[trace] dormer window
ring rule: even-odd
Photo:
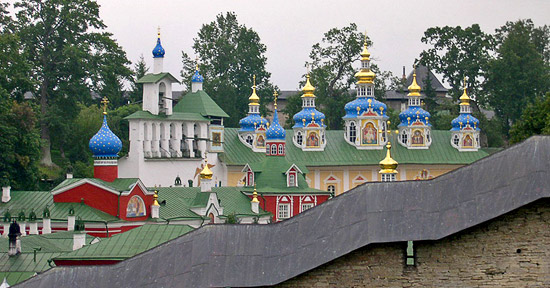
[[[299,173],[303,174],[301,170],[294,164],[285,172],[287,179],[287,187],[298,187],[298,173]]]
[[[293,171],[288,174],[288,187],[297,187],[296,174],[296,173],[297,172]]]

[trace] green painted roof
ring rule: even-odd
[[[261,209],[259,214],[256,214],[252,212],[249,198],[241,192],[242,187],[213,187],[210,193],[201,192],[199,187],[159,187],[159,201],[166,200],[166,205],[160,207],[160,218],[165,219],[202,219],[204,218],[190,210],[191,208],[204,207],[208,202],[208,198],[212,192],[216,193],[222,207],[224,207],[224,216],[231,214],[239,215],[265,215],[269,213]]]
[[[117,234],[109,238],[103,240],[98,243],[82,247],[83,248],[56,257],[55,260],[123,260],[153,248],[157,246],[189,232],[194,229],[187,225],[147,224],[123,233]]]
[[[165,72],[167,73],[163,73],[153,74],[152,73],[144,75],[144,76],[136,81],[136,83],[156,83],[166,77],[169,77],[172,82],[175,82],[180,83],[174,76],[169,73]]]
[[[50,253],[69,252],[73,251],[73,239],[74,231],[62,231],[56,233],[36,235],[29,235],[21,237],[21,245],[24,249],[23,248],[23,252],[29,253],[33,251],[34,248],[41,248],[40,253]],[[0,253],[7,253],[9,246],[8,242],[8,238],[0,238]],[[95,238],[86,234],[86,243],[88,243]]]
[[[6,279],[7,283],[11,286],[33,277],[36,272],[0,272],[0,281],[3,281],[3,279]]]
[[[224,117],[226,118],[230,116],[224,112],[205,91],[201,90],[197,90],[199,91],[187,93],[179,102],[173,109],[173,112],[188,113],[197,113],[203,116]]]
[[[137,111],[123,119],[143,119],[166,120],[172,120],[179,121],[177,120],[190,121],[210,121],[209,119],[204,117],[199,113],[181,112],[175,112],[171,115],[160,114],[158,115],[154,115],[148,111]]]
[[[286,130],[286,158],[290,162],[310,167],[319,166],[368,165],[377,165],[385,156],[385,149],[379,150],[359,150],[347,143],[344,138],[344,130],[326,130],[327,144],[324,151],[303,151],[295,146],[292,142],[293,130]],[[451,146],[450,142],[451,136],[451,131],[433,130],[432,135],[433,140],[429,149],[423,150],[416,150],[408,149],[398,144],[392,146],[392,157],[401,164],[458,164],[465,165],[490,155],[482,149],[476,152],[461,152]],[[226,165],[244,165],[248,163],[260,162],[266,157],[264,153],[254,152],[243,144],[238,138],[238,128],[225,128],[224,151],[220,156]]]
[[[85,222],[102,222],[121,221],[116,217],[81,203],[54,203],[52,194],[48,191],[11,191],[11,200],[7,203],[0,203],[0,217],[2,217],[6,211],[9,211],[12,217],[16,217],[21,211],[24,211],[27,219],[32,209],[41,220],[43,211],[47,206],[50,211],[50,216],[53,221],[57,220],[66,221],[70,207],[74,208],[76,217],[80,216]]]
[[[51,190],[54,192],[64,187],[68,186],[77,182],[81,180],[87,180],[96,184],[104,186],[116,191],[121,192],[129,191],[137,183],[139,179],[137,178],[118,178],[111,182],[104,181],[100,179],[96,178],[69,178],[71,179],[66,179],[57,186]]]

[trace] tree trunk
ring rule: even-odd
[[[50,133],[48,124],[46,120],[47,111],[48,106],[47,95],[48,95],[47,88],[48,84],[45,78],[41,85],[40,98],[40,107],[41,111],[40,124],[41,146],[41,157],[40,164],[50,167],[55,166],[51,158],[51,151]]]

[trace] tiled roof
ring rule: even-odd
[[[85,246],[80,249],[55,257],[55,260],[123,260],[150,249],[189,232],[194,229],[187,225],[147,224],[126,232],[114,235],[112,237],[104,239],[95,244]]]
[[[81,203],[54,203],[52,194],[48,191],[11,191],[11,200],[7,203],[0,203],[0,216],[3,216],[6,211],[9,211],[12,217],[16,217],[21,211],[24,211],[26,216],[28,217],[32,209],[36,214],[38,219],[41,219],[43,211],[47,206],[50,211],[52,220],[59,220],[66,221],[69,213],[69,209],[74,208],[76,217],[80,216],[85,222],[92,222],[96,221],[101,222],[106,222],[118,221],[120,220],[116,217]]]
[[[123,119],[147,119],[160,120],[191,121],[209,121],[209,119],[204,117],[197,113],[177,112],[173,112],[172,115],[167,115],[163,114],[155,115],[147,111],[140,110],[135,112]]]
[[[203,116],[224,117],[226,118],[230,116],[222,110],[206,92],[202,90],[197,91],[188,93],[182,97],[182,98],[178,103],[173,109],[173,112],[194,113],[199,114]]]
[[[321,166],[364,165],[377,165],[385,156],[385,150],[359,150],[345,142],[343,130],[326,130],[327,144],[324,151],[303,151],[295,146],[292,141],[293,130],[286,130],[286,157],[289,162],[310,167]],[[393,145],[392,154],[393,158],[401,164],[468,164],[488,156],[487,152],[480,150],[476,152],[460,152],[450,145],[451,131],[432,130],[432,143],[429,149],[423,150],[406,149],[400,145]],[[225,135],[224,152],[220,156],[226,165],[234,165],[243,166],[248,163],[260,162],[266,157],[264,153],[254,152],[243,144],[238,138],[237,128],[225,128]],[[392,139],[394,143],[398,139]]]
[[[141,78],[136,81],[136,83],[156,83],[166,77],[169,77],[172,82],[175,82],[180,83],[174,76],[169,73],[162,73],[154,74],[150,73],[145,75]]]

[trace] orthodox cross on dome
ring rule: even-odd
[[[309,75],[310,73],[311,64],[307,62],[306,63],[306,69],[307,73],[306,71],[307,74],[305,75]]]
[[[197,54],[195,58],[196,66],[196,70],[200,69],[199,68],[199,57]]]
[[[101,103],[103,106],[103,114],[106,115],[107,113],[107,106],[109,102],[108,98],[107,97],[103,97],[101,101]]]
[[[273,94],[274,98],[274,104],[276,110],[277,108],[277,104],[278,94],[276,90],[275,90]]]
[[[158,38],[160,38],[160,26],[157,27]]]

